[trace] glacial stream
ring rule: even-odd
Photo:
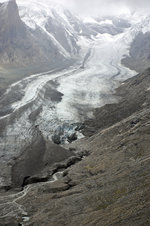
[[[22,223],[20,223],[20,225],[24,226],[24,222],[28,222],[30,219],[27,212],[23,206],[24,205],[19,204],[19,201],[25,197],[28,193],[32,191],[36,188],[36,189],[39,187],[47,185],[45,184],[50,184],[55,182],[61,178],[63,174],[63,170],[62,172],[58,172],[53,175],[51,180],[48,181],[43,183],[28,185],[20,192],[5,196],[1,197],[0,200],[0,219],[4,219],[6,217],[10,217],[14,216],[14,218],[17,214],[21,214],[22,216]]]

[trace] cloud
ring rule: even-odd
[[[149,12],[150,10],[150,0],[60,0],[60,2],[64,4],[67,7],[71,7],[79,13],[84,16],[85,15],[92,15],[90,16],[97,15],[104,15],[121,14],[130,10],[130,11],[134,11]]]
[[[84,14],[97,15],[106,15],[117,14],[121,14],[125,8],[127,8],[126,4],[120,1],[117,1],[117,4],[116,1],[108,0],[103,1],[99,0],[88,0],[80,2],[80,0],[76,0],[76,7],[80,13],[80,9],[82,14],[86,13]]]

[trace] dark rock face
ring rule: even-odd
[[[130,56],[125,58],[122,62],[126,65],[130,67],[130,68],[135,70],[141,72],[147,68],[150,64],[150,32],[148,32],[144,34],[142,33],[140,33],[136,36],[131,45],[130,52]]]
[[[54,137],[53,135],[52,139],[55,144],[61,144],[61,139],[59,134],[57,135],[58,134],[54,134]]]
[[[90,29],[94,32],[95,32],[96,35],[100,33],[101,34],[107,33],[112,35],[116,35],[123,32],[123,29],[119,27],[117,27],[113,25],[106,24],[102,25],[96,25],[96,24],[94,25],[89,23],[87,24]]]
[[[73,141],[77,140],[77,136],[76,132],[72,133],[74,134],[68,135],[68,139],[69,143],[73,142]]]

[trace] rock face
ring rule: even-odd
[[[82,225],[96,226],[103,225],[149,225],[150,197],[149,191],[150,181],[150,156],[149,154],[150,148],[150,70],[149,68],[146,71],[127,81],[117,90],[117,95],[121,95],[122,99],[120,103],[108,105],[96,110],[95,119],[85,122],[85,132],[91,136],[80,140],[66,147],[75,150],[81,151],[86,150],[90,155],[66,170],[61,178],[54,182],[39,183],[34,185],[29,185],[32,187],[25,187],[24,191],[13,195],[8,193],[6,198],[2,192],[1,196],[2,209],[1,213],[2,217],[0,220],[1,225],[15,225],[19,224],[30,225],[46,225],[50,226],[75,225],[73,226]],[[23,223],[24,215],[23,211],[27,210],[26,217],[27,221]],[[96,131],[95,133],[89,133],[89,127]],[[73,160],[65,166],[71,166]],[[15,203],[19,203],[19,208]],[[9,201],[9,207],[6,205]],[[13,214],[15,211],[15,218]]]
[[[26,28],[19,16],[18,8],[16,3],[15,0],[11,0],[6,4],[1,4],[0,12],[1,14],[0,26],[1,38],[1,43],[0,41],[1,46],[0,48],[2,52],[2,48],[6,48],[8,44],[13,43],[19,39],[22,39],[26,37]]]
[[[142,32],[138,34],[133,41],[130,48],[130,56],[125,58],[122,62],[126,65],[130,67],[130,68],[135,70],[141,72],[147,68],[150,64],[150,32],[148,32],[144,34]]]
[[[23,42],[23,39],[26,38],[27,34],[26,28],[19,16],[18,8],[16,2],[13,0],[12,0],[7,3],[5,3],[1,4],[0,9],[0,47],[1,63],[4,62],[4,63],[9,61],[7,60],[13,61],[14,59],[14,49],[15,45],[18,45],[18,41],[19,39],[19,43]],[[11,47],[12,45],[12,49]]]

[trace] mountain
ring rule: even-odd
[[[4,3],[0,5],[0,50],[0,56],[1,63],[7,63],[12,62],[16,59],[15,58],[14,48],[17,48],[18,45],[19,47],[18,40],[20,44],[21,42],[20,47],[21,47],[23,43],[23,39],[26,38],[27,34],[26,28],[24,24],[21,20],[19,16],[18,9],[16,2],[13,0],[6,3]]]
[[[145,70],[149,67],[150,63],[150,57],[149,53],[150,49],[150,16],[148,15],[144,15],[136,14],[134,15],[133,24],[133,30],[131,33],[133,36],[132,41],[131,39],[130,45],[128,49],[129,50],[128,55],[124,56],[124,58],[122,61],[122,63],[133,70],[135,70],[139,72],[141,72]]]
[[[83,41],[81,42],[82,38],[86,44],[88,38],[96,37],[99,34],[108,33],[114,35],[116,35],[123,32],[125,28],[117,18],[109,22],[103,18],[96,20],[96,19],[91,22],[87,22],[78,16],[75,15],[68,10],[56,5],[42,1],[37,5],[37,1],[17,1],[17,5],[15,0],[11,0],[0,5],[0,65],[5,68],[14,66],[19,67],[33,67],[37,65],[43,67],[44,64],[48,64],[50,68],[55,65],[60,66],[64,65],[64,61],[78,61],[82,57],[81,53]],[[125,19],[124,21],[124,25],[130,25]]]
[[[2,3],[0,7],[0,42],[0,64],[4,66],[10,65],[15,66],[13,65],[20,66],[28,66],[37,64],[48,63],[52,65],[57,60],[60,64],[66,57],[66,59],[70,57],[69,51],[65,50],[54,38],[50,36],[50,34],[37,26],[35,30],[30,29],[21,19],[19,15],[18,7],[15,0],[11,0],[8,2]],[[61,38],[63,39],[66,35],[64,31]],[[49,26],[47,22],[47,28],[51,25],[49,21]],[[58,29],[57,25],[55,28]],[[57,31],[59,32],[59,28]]]
[[[1,94],[0,100],[0,226],[34,225],[53,226],[71,225],[75,226],[82,225],[92,226],[107,225],[149,225],[150,197],[149,193],[150,179],[150,157],[149,153],[150,139],[150,68],[144,71],[142,70],[149,65],[150,29],[150,16],[136,14],[104,17],[83,17],[59,5],[53,0],[43,0],[39,2],[35,0],[11,0],[0,5],[0,90]],[[143,71],[139,75],[136,71]]]

